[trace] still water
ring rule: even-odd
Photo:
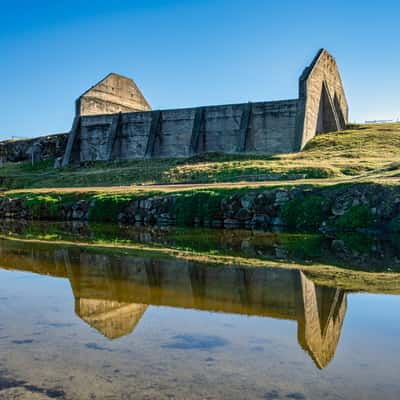
[[[305,272],[281,268],[245,268],[238,266],[216,266],[179,259],[165,259],[158,256],[123,254],[113,251],[0,240],[0,399],[278,399],[292,400],[313,399],[400,399],[400,383],[398,373],[400,366],[400,296],[354,292],[316,284]]]

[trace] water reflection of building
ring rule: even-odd
[[[147,308],[147,305],[139,304],[122,303],[109,300],[102,300],[82,298],[75,298],[75,312],[84,321],[110,339],[115,339],[127,335],[133,331]]]
[[[346,294],[341,290],[316,285],[300,271],[270,268],[213,267],[182,260],[156,259],[108,253],[101,254],[76,248],[70,250],[64,249],[47,248],[43,250],[33,244],[23,248],[9,248],[1,247],[2,266],[9,268],[68,278],[75,298],[75,310],[77,315],[108,338],[113,339],[123,336],[133,331],[146,311],[147,305],[159,305],[192,309],[278,318],[297,321],[298,329],[298,340],[303,349],[308,352],[318,368],[324,368],[333,357],[338,343],[346,310]]]

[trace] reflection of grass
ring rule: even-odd
[[[369,227],[373,221],[373,217],[372,213],[370,209],[367,205],[357,205],[350,208],[344,215],[340,216],[336,222],[336,225],[340,228],[344,229],[365,228]]]
[[[374,242],[373,237],[366,235],[362,235],[354,233],[339,233],[338,236],[343,241],[345,245],[348,250],[355,251],[361,254],[369,254]]]
[[[384,124],[380,125],[361,125],[345,131],[318,135],[299,153],[272,156],[263,154],[230,155],[226,154],[206,154],[184,159],[162,159],[118,161],[108,163],[102,162],[94,162],[82,168],[71,167],[59,170],[54,169],[51,162],[44,162],[31,166],[30,162],[5,164],[0,170],[1,185],[9,188],[111,186],[139,184],[197,182],[203,183],[272,180],[286,180],[296,178],[316,178],[321,180],[339,177],[366,175],[372,178],[382,178],[399,176],[400,170],[399,156],[400,140],[400,124]]]
[[[286,262],[311,265],[313,263],[334,265],[342,268],[368,271],[372,272],[389,271],[400,271],[400,264],[394,260],[386,259],[384,263],[375,249],[380,248],[384,251],[394,250],[394,254],[399,253],[395,238],[387,237],[388,242],[379,244],[381,238],[355,233],[341,233],[335,238],[344,242],[337,248],[332,247],[332,240],[320,234],[312,233],[287,233],[255,232],[244,230],[224,230],[200,228],[193,229],[183,228],[169,228],[167,231],[149,228],[140,229],[133,227],[123,227],[113,224],[100,224],[80,225],[80,230],[67,223],[34,222],[17,224],[12,222],[9,227],[6,222],[1,230],[11,237],[31,239],[57,240],[89,243],[101,245],[126,246],[135,246],[139,242],[153,248],[164,247],[177,250],[199,253],[205,255],[218,255],[245,258],[257,258],[261,260],[282,260]],[[362,255],[364,260],[359,260],[358,255]]]
[[[30,240],[0,236],[6,243],[18,243],[18,246],[55,246],[67,248],[81,247],[88,251],[104,252],[124,256],[128,255],[159,259],[168,258],[184,260],[201,264],[230,267],[252,268],[260,267],[294,269],[302,271],[317,284],[354,291],[363,291],[381,293],[400,293],[400,274],[394,273],[374,273],[342,269],[334,266],[317,264],[305,265],[295,263],[274,261],[225,255],[204,254],[192,251],[145,245],[136,243],[122,244],[78,242],[59,240],[30,239]]]
[[[319,258],[323,255],[322,243],[323,239],[323,235],[313,234],[292,234],[290,235],[280,235],[279,239],[284,248],[288,250],[290,255],[298,259],[301,258],[308,260]]]

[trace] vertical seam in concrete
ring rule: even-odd
[[[252,110],[252,102],[248,102],[243,109],[241,118],[240,123],[239,136],[239,140],[238,151],[241,152],[245,152],[246,150],[250,125]]]
[[[201,107],[196,109],[194,118],[190,144],[189,153],[191,155],[198,153],[199,143],[199,139],[204,119],[204,107]]]
[[[146,148],[145,157],[151,157],[153,156],[156,137],[159,135],[161,119],[162,114],[161,111],[153,111],[152,114],[151,126],[150,127],[149,135]]]
[[[111,126],[109,142],[108,146],[110,147],[107,149],[107,160],[111,160],[114,147],[115,143],[117,139],[118,133],[120,127],[121,119],[121,112],[114,116]],[[119,155],[118,153],[117,158]]]
[[[295,128],[295,133],[294,146],[293,151],[298,151],[302,150],[302,144],[304,132],[305,118],[306,100],[304,97],[300,97],[298,103],[297,108],[297,112]]]

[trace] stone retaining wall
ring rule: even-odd
[[[4,197],[0,202],[0,218],[72,220],[79,221],[118,221],[124,224],[149,226],[153,225],[166,226],[171,225],[200,226],[220,228],[270,229],[278,227],[287,227],[295,229],[344,230],[383,230],[400,231],[400,188],[372,184],[340,186],[324,188],[312,187],[279,188],[266,190],[244,190],[231,194],[225,192],[217,193],[209,191],[186,192],[145,197],[132,196],[131,200],[125,199],[119,203],[100,203],[105,201],[94,196],[82,198],[74,202],[59,200],[48,205],[45,200],[36,200],[33,206],[23,198]]]

